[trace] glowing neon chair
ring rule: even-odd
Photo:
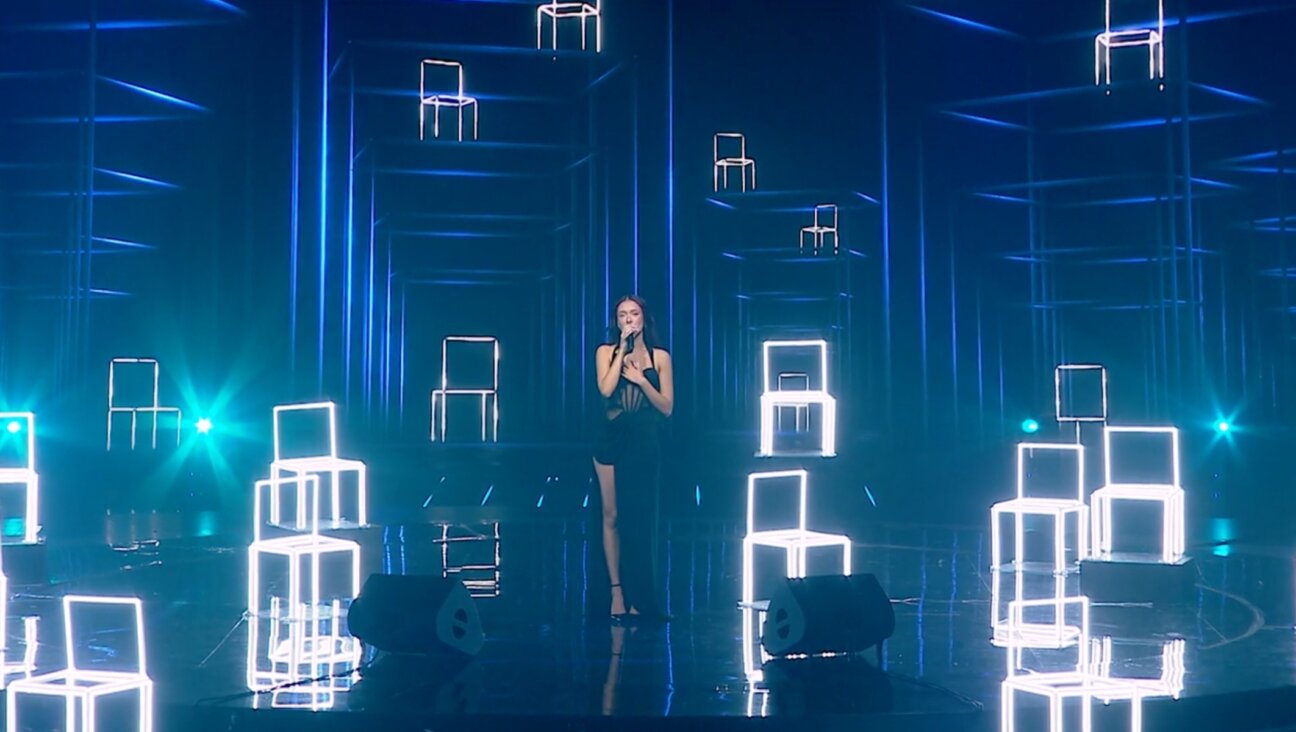
[[[1104,484],[1090,495],[1094,517],[1092,530],[1094,557],[1110,557],[1113,547],[1114,524],[1112,514],[1112,503],[1118,500],[1150,501],[1160,503],[1162,510],[1161,562],[1174,563],[1183,557],[1186,548],[1185,541],[1184,492],[1180,484],[1179,433],[1176,427],[1108,426],[1104,427]],[[1171,457],[1169,483],[1151,483],[1120,481],[1113,479],[1112,436],[1129,434],[1164,435],[1168,437]]]
[[[490,441],[498,441],[499,406],[498,401],[500,349],[498,338],[488,336],[448,336],[443,339],[442,350],[441,386],[431,391],[431,441],[437,441],[438,413],[439,420],[441,440],[445,441],[447,427],[446,402],[449,396],[475,396],[481,398],[481,440],[485,442],[490,434]],[[448,377],[448,348],[450,343],[481,343],[490,344],[493,350],[493,367],[491,386],[467,387],[450,387]],[[490,417],[490,428],[488,433],[488,413]]]
[[[20,730],[18,716],[18,698],[24,695],[32,695],[63,698],[66,706],[65,729],[92,732],[97,729],[96,703],[103,697],[126,693],[137,693],[139,702],[139,730],[149,732],[153,729],[153,683],[147,675],[145,642],[141,601],[136,598],[67,595],[63,599],[65,645],[67,649],[67,665],[64,669],[11,682],[7,689],[6,730]],[[79,612],[91,606],[125,606],[134,612],[134,659],[121,663],[119,669],[78,667],[75,621]],[[115,653],[112,658],[129,657],[129,653]]]
[[[1006,514],[1012,516],[1014,521],[1014,566],[1018,566],[1024,561],[1022,557],[1024,542],[1024,516],[1029,515],[1051,516],[1054,520],[1054,543],[1053,572],[1066,573],[1065,527],[1067,517],[1072,514],[1076,515],[1078,548],[1076,562],[1088,556],[1087,542],[1089,509],[1084,499],[1084,449],[1082,445],[1067,443],[1037,443],[1025,442],[1017,444],[1016,469],[1016,498],[993,504],[991,511],[992,529],[992,569],[997,570],[1002,566],[1001,533],[1001,517]],[[1036,450],[1047,450],[1074,453],[1076,466],[1075,485],[1076,498],[1037,497],[1030,494],[1025,465],[1028,453]]]

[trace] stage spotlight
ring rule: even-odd
[[[1230,422],[1224,419],[1220,419],[1215,422],[1214,429],[1220,434],[1226,434],[1231,430],[1231,426]]]
[[[213,426],[212,422],[209,418],[203,417],[196,421],[196,429],[199,434],[207,434],[212,430]]]
[[[21,423],[15,420],[8,423],[6,429],[10,434],[14,434],[18,433],[21,429]]]
[[[1020,427],[1023,433],[1032,434],[1037,433],[1041,425],[1034,419],[1028,418],[1021,423]]]

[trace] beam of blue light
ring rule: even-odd
[[[976,192],[972,195],[982,198],[999,201],[1021,204],[1032,204],[1031,200],[1026,198],[986,192]]]
[[[700,484],[695,486],[695,505],[700,507],[700,494],[701,496],[700,488]]]
[[[948,13],[910,4],[905,7],[918,13],[939,19],[952,24],[1000,36],[1018,40],[1022,40],[1022,36],[1014,32],[984,23]]]
[[[183,117],[171,115],[104,115],[95,117],[96,124],[128,124],[154,122],[170,122],[184,119]],[[11,120],[16,124],[42,125],[47,124],[57,125],[62,124],[80,124],[85,120],[78,116],[40,116],[18,118]]]
[[[1075,87],[1064,87],[1001,95],[960,100],[942,105],[941,110],[947,110],[962,107],[1005,104],[1013,104],[1028,101],[1069,96],[1077,96],[1091,94],[1093,89],[1092,84]]]
[[[860,199],[875,205],[880,205],[880,201],[879,199],[859,191],[852,191],[850,194]]]
[[[140,183],[151,186],[171,190],[180,190],[179,186],[165,181],[136,174],[104,168],[95,168],[94,172],[123,180]]]
[[[489,486],[481,501],[480,505],[485,506],[492,494],[495,486],[492,482]]]
[[[582,508],[587,508],[589,503],[590,494],[588,492],[584,497],[582,504]]]
[[[376,169],[378,173],[390,175],[412,175],[436,177],[449,177],[495,179],[541,179],[553,177],[547,173],[505,172],[494,172],[471,169],[427,169],[411,168],[383,167]]]
[[[667,209],[667,299],[666,304],[669,335],[668,348],[674,352],[674,337],[676,329],[674,325],[675,289],[674,279],[675,265],[675,133],[674,42],[674,0],[669,0],[667,6],[667,67],[666,71],[667,91]]]
[[[1135,129],[1152,128],[1181,124],[1185,121],[1183,117],[1155,117],[1111,123],[1063,128],[1052,130],[1049,134],[1063,135]],[[1191,123],[1234,118],[1253,113],[1248,111],[1235,111],[1190,115],[1187,120]]]
[[[951,117],[987,126],[1018,131],[1030,131],[1029,127],[1019,124],[983,116],[949,110],[943,110],[941,114]]]
[[[1271,106],[1269,102],[1253,96],[1211,85],[1204,84],[1197,82],[1190,82],[1190,87],[1194,88],[1229,99],[1267,108]]]
[[[247,12],[243,9],[225,0],[200,0],[205,4],[241,15],[247,15]]]
[[[176,96],[136,84],[110,77],[100,75],[99,79],[110,84],[159,101],[193,111],[208,113],[209,109],[194,102],[186,100]]]
[[[736,210],[736,206],[722,201],[712,197],[707,197],[704,201],[715,206],[731,210]]]
[[[876,508],[878,505],[873,493],[867,485],[864,485],[863,488],[866,496],[870,502],[871,505]]]
[[[328,78],[329,68],[329,0],[323,0],[322,9],[321,94],[321,147],[319,196],[319,247],[318,292],[317,357],[317,389],[323,390],[325,361],[324,356],[325,339],[326,301],[328,193],[328,122],[329,88]]]
[[[130,241],[122,239],[99,236],[92,236],[92,241],[111,245],[127,249],[152,250],[156,248],[155,246],[139,242]]]

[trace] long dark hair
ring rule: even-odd
[[[617,322],[617,311],[620,305],[628,301],[638,305],[643,315],[642,344],[650,352],[660,342],[656,330],[655,321],[645,300],[636,294],[626,294],[616,300],[611,309],[608,333],[609,341],[616,346],[620,341],[620,329]]]

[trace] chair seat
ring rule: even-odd
[[[474,395],[483,396],[496,394],[497,390],[493,388],[438,388],[431,391],[434,395],[438,394],[443,396],[454,395]]]
[[[1066,499],[1032,498],[1028,497],[1007,500],[993,504],[992,510],[1032,514],[1053,514],[1079,510],[1085,507],[1084,503],[1076,499]]]
[[[1003,683],[1016,691],[1024,692],[1053,697],[1093,697],[1107,701],[1121,699],[1140,699],[1145,695],[1139,686],[1131,683],[1076,673],[1064,674],[1036,674],[1006,678]]]
[[[1161,36],[1154,29],[1132,29],[1121,31],[1112,31],[1100,33],[1098,37],[1099,42],[1115,47],[1128,46],[1147,45],[1159,42]]]
[[[796,529],[755,531],[747,535],[744,540],[759,545],[781,547],[792,547],[839,546],[850,541],[846,535]]]
[[[9,682],[8,687],[16,692],[42,695],[61,696],[98,696],[138,688],[152,684],[151,680],[136,673],[100,671],[96,672],[79,670],[74,674],[66,669]]]
[[[992,644],[999,646],[1009,645],[1026,648],[1062,649],[1075,645],[1082,635],[1079,627],[1072,625],[1057,626],[1045,624],[1034,624],[1028,623],[1014,626],[1004,619],[996,622],[993,632]]]
[[[339,471],[365,470],[365,463],[359,460],[325,457],[312,457],[310,458],[291,458],[274,461],[271,466],[272,471],[281,470],[302,473],[311,473]]]
[[[769,406],[792,406],[835,403],[835,398],[821,390],[789,390],[787,391],[765,391],[760,397],[762,405]]]
[[[1183,489],[1173,485],[1132,484],[1109,484],[1096,489],[1091,495],[1098,498],[1112,498],[1132,500],[1147,500],[1164,501],[1183,494]]]
[[[447,94],[428,95],[422,99],[422,104],[432,106],[470,106],[477,103],[477,99],[473,97]]]
[[[28,468],[0,468],[0,483],[15,482],[24,482],[37,479],[38,475],[35,470]]]
[[[809,233],[823,233],[836,232],[838,228],[827,226],[810,226],[802,227],[801,231]]]
[[[538,7],[541,12],[555,18],[588,17],[598,16],[599,12],[593,5],[582,2],[556,2],[543,4]]]
[[[288,536],[258,540],[249,545],[249,552],[254,553],[258,552],[289,556],[301,556],[316,553],[325,553],[347,551],[359,552],[359,544],[355,541],[317,534],[299,534]]]
[[[737,166],[754,165],[754,159],[742,157],[727,157],[725,158],[721,158],[715,161],[715,164],[721,166]]]

